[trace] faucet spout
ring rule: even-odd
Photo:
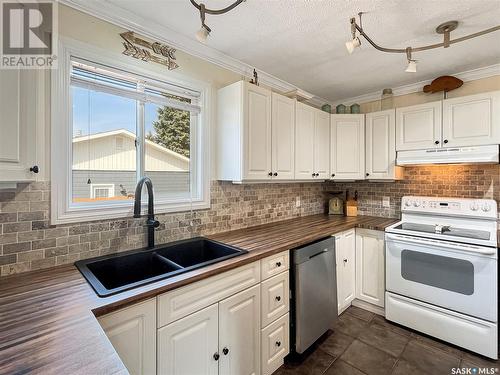
[[[146,184],[147,191],[148,195],[148,216],[146,224],[148,228],[148,248],[154,248],[154,229],[159,227],[160,223],[154,218],[154,200],[153,185],[151,179],[148,177],[144,177],[139,180],[136,189],[135,194],[134,209],[134,213],[133,217],[137,218],[141,217],[141,197],[143,185]]]

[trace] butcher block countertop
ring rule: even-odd
[[[103,374],[128,373],[98,322],[96,317],[176,288],[252,262],[270,255],[297,247],[333,234],[353,228],[383,230],[397,220],[365,216],[351,217],[342,217],[322,215],[313,215],[212,235],[210,238],[250,251],[243,255],[193,271],[104,298],[98,296],[74,266],[69,265],[0,278],[0,374],[32,373],[55,374]]]

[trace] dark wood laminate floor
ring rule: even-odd
[[[386,375],[407,375],[411,374],[428,375],[452,375],[452,368],[470,368],[473,374],[478,374],[472,368],[494,368],[492,374],[500,374],[500,362],[485,358],[386,321],[383,317],[359,308],[352,306],[341,315],[333,330],[320,339],[305,355],[302,362],[287,360],[284,366],[275,373],[275,375]]]

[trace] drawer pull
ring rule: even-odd
[[[277,296],[275,297],[276,301],[280,302],[279,301],[281,300],[281,296]]]
[[[223,354],[226,355],[229,353],[229,349],[226,347],[224,348],[223,349]]]
[[[276,262],[276,267],[280,267],[282,265],[281,262]]]
[[[220,356],[219,357],[219,353],[217,352],[215,353],[214,353],[213,357],[215,361],[218,361]]]
[[[281,345],[281,342],[280,341],[276,341],[275,345],[278,347],[282,346]]]

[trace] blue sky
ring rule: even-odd
[[[87,135],[89,132],[89,122],[90,124],[90,134],[120,129],[122,128],[136,134],[136,103],[134,100],[77,87],[72,87],[73,101],[73,134],[76,135],[80,130],[82,135]],[[158,106],[151,104],[146,104],[145,109],[145,117],[146,133],[152,130],[152,122],[156,119]]]

